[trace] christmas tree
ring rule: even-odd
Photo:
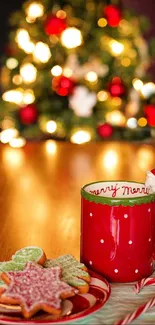
[[[154,137],[155,117],[155,86],[147,72],[154,54],[154,40],[149,45],[141,34],[149,27],[146,17],[138,17],[122,7],[120,1],[72,0],[58,0],[54,1],[46,0],[36,0],[25,2],[21,11],[14,13],[10,20],[11,27],[10,39],[7,49],[7,56],[3,57],[3,66],[1,80],[3,90],[0,113],[1,125],[1,139],[3,143],[9,142],[12,146],[21,146],[25,143],[24,139],[47,138],[66,139],[79,144],[93,140],[114,139],[142,139]]]

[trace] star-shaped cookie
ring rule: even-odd
[[[2,280],[8,285],[7,289],[0,296],[0,302],[8,304],[17,304],[21,306],[22,312],[25,318],[29,318],[33,316],[38,310],[43,310],[51,314],[57,315],[61,313],[61,300],[75,295],[78,291],[61,280],[61,269],[59,266],[48,269],[43,268],[37,264],[32,262],[28,262],[25,267],[23,271],[17,271],[3,272],[1,275]]]

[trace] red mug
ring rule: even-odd
[[[82,202],[81,231],[81,261],[87,265],[91,269],[106,277],[109,281],[118,282],[133,282],[149,276],[153,273],[153,266],[155,246],[155,194],[149,194],[149,190],[141,183],[122,181],[107,181],[103,182],[97,182],[85,185],[81,190]]]

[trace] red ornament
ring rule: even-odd
[[[46,20],[44,28],[45,28],[45,33],[48,35],[58,35],[60,34],[67,28],[66,19],[62,18],[58,18],[58,17],[52,15],[52,16],[47,17],[47,20]]]
[[[151,104],[146,106],[145,106],[144,110],[147,120],[149,126],[153,126],[154,128],[155,124],[155,105]]]
[[[71,94],[72,94],[73,90],[75,86],[75,82],[71,79],[64,76],[59,76],[61,77],[54,77],[52,81],[52,88],[58,95],[63,96],[67,96]]]
[[[20,107],[19,114],[20,122],[23,124],[27,125],[35,123],[37,119],[38,115],[37,109],[35,105],[31,104],[26,106],[25,106],[21,108]]]
[[[108,89],[109,87],[109,91],[112,97],[122,97],[125,93],[125,87],[122,81],[119,77],[115,77],[114,79],[113,77],[111,84],[110,82]]]
[[[100,136],[104,138],[107,138],[111,136],[113,132],[113,130],[112,126],[107,123],[104,124],[97,127],[97,131]]]
[[[122,17],[122,14],[119,7],[115,5],[109,5],[105,7],[104,12],[106,18],[109,26],[113,27],[117,27],[119,24]]]

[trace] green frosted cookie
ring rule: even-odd
[[[63,265],[66,269],[67,267],[71,268],[75,268],[73,267],[80,269],[84,269],[85,267],[86,266],[82,263],[81,263],[74,258],[71,254],[65,254],[67,255],[63,255],[59,257],[56,259],[54,260],[58,263],[62,263],[60,264]]]
[[[24,268],[24,264],[17,264],[13,261],[7,261],[5,262],[0,262],[0,272],[18,271],[22,271]],[[7,288],[7,286],[1,279],[0,282],[0,288]]]
[[[72,286],[76,287],[80,288],[78,287],[85,286],[86,284],[86,283],[83,279],[79,278],[76,276],[74,275],[76,274],[71,275],[67,273],[65,275],[63,272],[63,278],[62,276],[63,281],[68,283],[68,284]]]
[[[34,246],[30,246],[23,248],[17,251],[12,257],[12,259],[15,263],[20,264],[24,264],[31,261],[41,264],[43,264],[44,263],[46,258],[44,252],[40,247]]]
[[[13,261],[8,261],[4,262],[1,262],[0,265],[0,272],[16,271],[19,271],[24,269],[25,264],[18,264]]]
[[[87,282],[90,282],[90,277],[88,272],[83,269],[85,269],[85,265],[79,262],[71,255],[64,255],[55,259],[51,259],[46,261],[44,265],[44,267],[48,268],[56,266],[60,266],[62,269],[62,279],[70,285],[78,288],[81,292],[86,291],[88,291],[88,286]]]

